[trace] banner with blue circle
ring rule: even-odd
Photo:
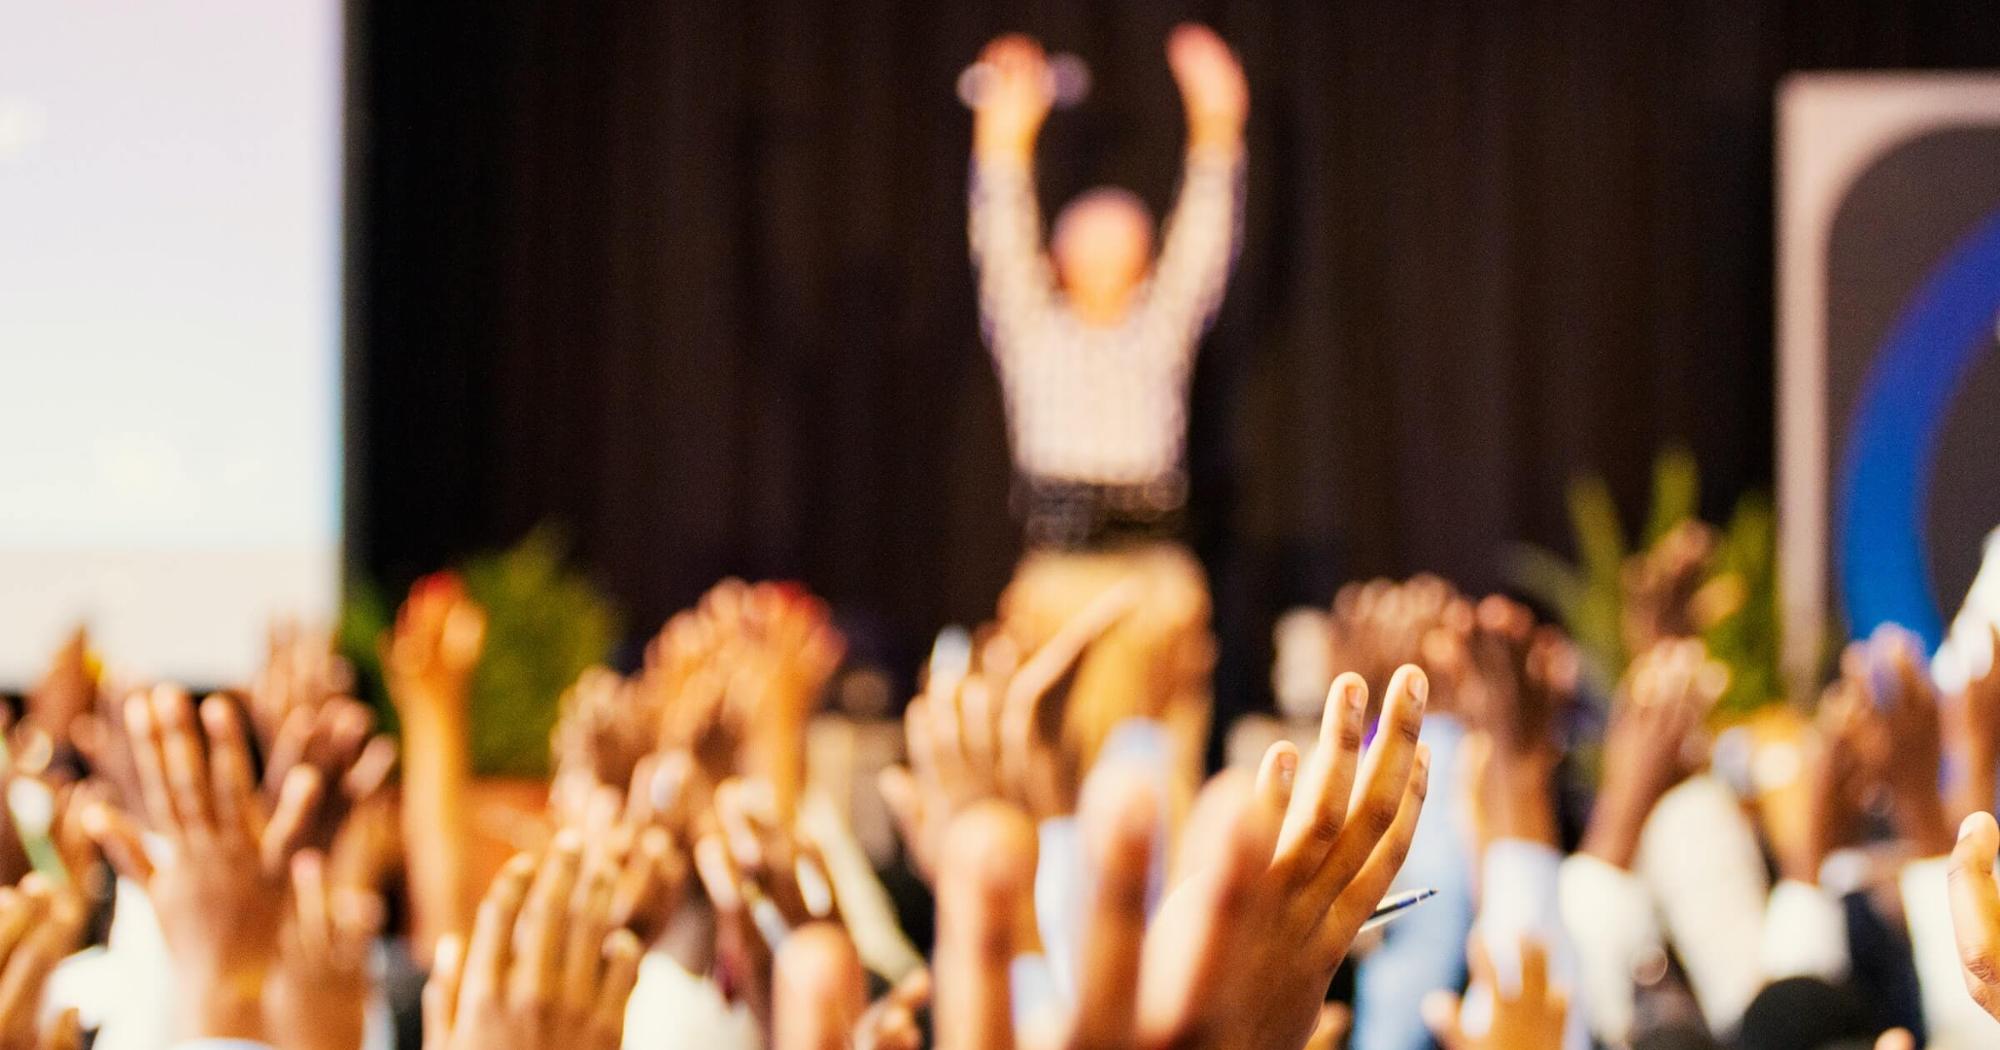
[[[1994,342],[1996,318],[2000,316],[2000,212],[1993,212],[1973,228],[1911,295],[1867,372],[1852,418],[1844,451],[1836,472],[1834,525],[1837,575],[1848,626],[1857,637],[1884,623],[1897,623],[1919,634],[1934,649],[1943,638],[1945,619],[1931,585],[1924,525],[1940,435],[1956,395],[1969,371]]]

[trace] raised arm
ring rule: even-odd
[[[1009,34],[989,43],[979,60],[989,75],[974,110],[974,148],[969,190],[969,242],[980,285],[980,303],[989,341],[997,355],[1005,352],[1021,329],[1033,323],[1050,305],[1054,276],[1042,247],[1041,221],[1033,180],[1033,158],[1036,136],[1050,108],[1046,61],[1040,46],[1025,35]]]
[[[1177,27],[1168,40],[1168,60],[1182,96],[1188,121],[1188,145],[1181,189],[1167,224],[1148,308],[1162,313],[1172,330],[1186,333],[1188,345],[1207,327],[1218,307],[1237,248],[1242,217],[1244,154],[1243,129],[1248,107],[1247,83],[1237,58],[1212,30],[1190,22]]]

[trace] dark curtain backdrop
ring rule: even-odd
[[[1772,95],[1784,73],[1803,68],[2000,66],[2000,8],[1990,0],[1660,0],[1312,0],[1214,3],[829,0],[408,4],[354,0],[350,557],[354,567],[389,584],[552,520],[568,527],[577,557],[646,630],[726,573],[803,579],[834,602],[864,648],[907,669],[936,627],[988,611],[1017,554],[1001,408],[977,329],[962,210],[969,118],[953,97],[954,77],[992,34],[1022,28],[1090,60],[1097,88],[1083,109],[1053,116],[1040,153],[1045,208],[1095,183],[1126,184],[1163,209],[1174,182],[1182,122],[1160,47],[1176,19],[1208,20],[1241,51],[1253,91],[1247,243],[1223,313],[1199,360],[1192,425],[1195,540],[1216,584],[1225,708],[1262,704],[1272,615],[1359,575],[1433,569],[1481,589],[1503,584],[1497,554],[1512,540],[1568,546],[1562,490],[1574,473],[1601,470],[1636,519],[1657,448],[1682,441],[1699,456],[1711,513],[1772,479]]]

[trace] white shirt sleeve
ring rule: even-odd
[[[1561,854],[1553,847],[1537,842],[1504,838],[1488,845],[1481,863],[1482,908],[1476,925],[1503,989],[1512,992],[1519,988],[1519,943],[1523,936],[1533,936],[1547,948],[1551,981],[1568,993],[1570,1005],[1563,1044],[1566,1050],[1590,1050],[1587,991],[1579,981],[1579,958],[1564,931],[1559,905]],[[1492,1009],[1484,993],[1468,993],[1468,1031],[1485,1031],[1485,1019],[1477,1016]]]
[[[1084,923],[1084,889],[1086,877],[1078,820],[1072,816],[1045,819],[1038,827],[1038,854],[1033,891],[1037,926],[1052,986],[1061,993],[1065,1002],[1071,999],[1077,986],[1077,965],[1080,958],[1080,932]]]
[[[1195,152],[1188,154],[1176,203],[1168,220],[1144,309],[1155,316],[1163,331],[1174,335],[1163,342],[1190,356],[1220,305],[1241,236],[1244,162],[1242,150],[1231,153]]]
[[[1621,1047],[1629,1044],[1635,1011],[1634,974],[1643,966],[1664,956],[1663,938],[1650,893],[1641,877],[1589,855],[1579,854],[1563,859],[1558,874],[1558,903],[1562,920],[1577,955],[1579,976],[1577,991],[1587,1004],[1587,1019],[1596,1037],[1608,1046]]]
[[[1760,956],[1764,980],[1773,981],[1794,977],[1816,977],[1836,984],[1846,977],[1851,966],[1845,912],[1838,898],[1817,886],[1794,880],[1781,880],[1772,891],[1766,912]]]
[[[1900,874],[1899,889],[1910,933],[1925,1022],[1932,1050],[1982,1050],[2000,1045],[2000,1023],[1985,1013],[1971,997],[1965,987],[1952,926],[1947,888],[1948,857],[1938,857],[1909,863]]]
[[[1733,1031],[1763,985],[1761,950],[1769,885],[1763,858],[1753,831],[1734,793],[1716,777],[1693,776],[1663,796],[1642,830],[1635,868],[1649,888],[1711,1031],[1719,1034]]]
[[[979,302],[991,351],[1004,371],[1013,356],[1029,351],[1030,334],[1053,306],[1055,279],[1052,267],[1042,247],[1041,217],[1031,168],[1027,165],[984,159],[975,161],[969,180],[968,241],[978,280]]]

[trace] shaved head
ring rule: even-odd
[[[1122,305],[1146,274],[1152,255],[1152,217],[1143,202],[1128,190],[1102,186],[1078,196],[1060,211],[1051,233],[1050,250],[1058,278],[1073,301],[1102,310]]]

